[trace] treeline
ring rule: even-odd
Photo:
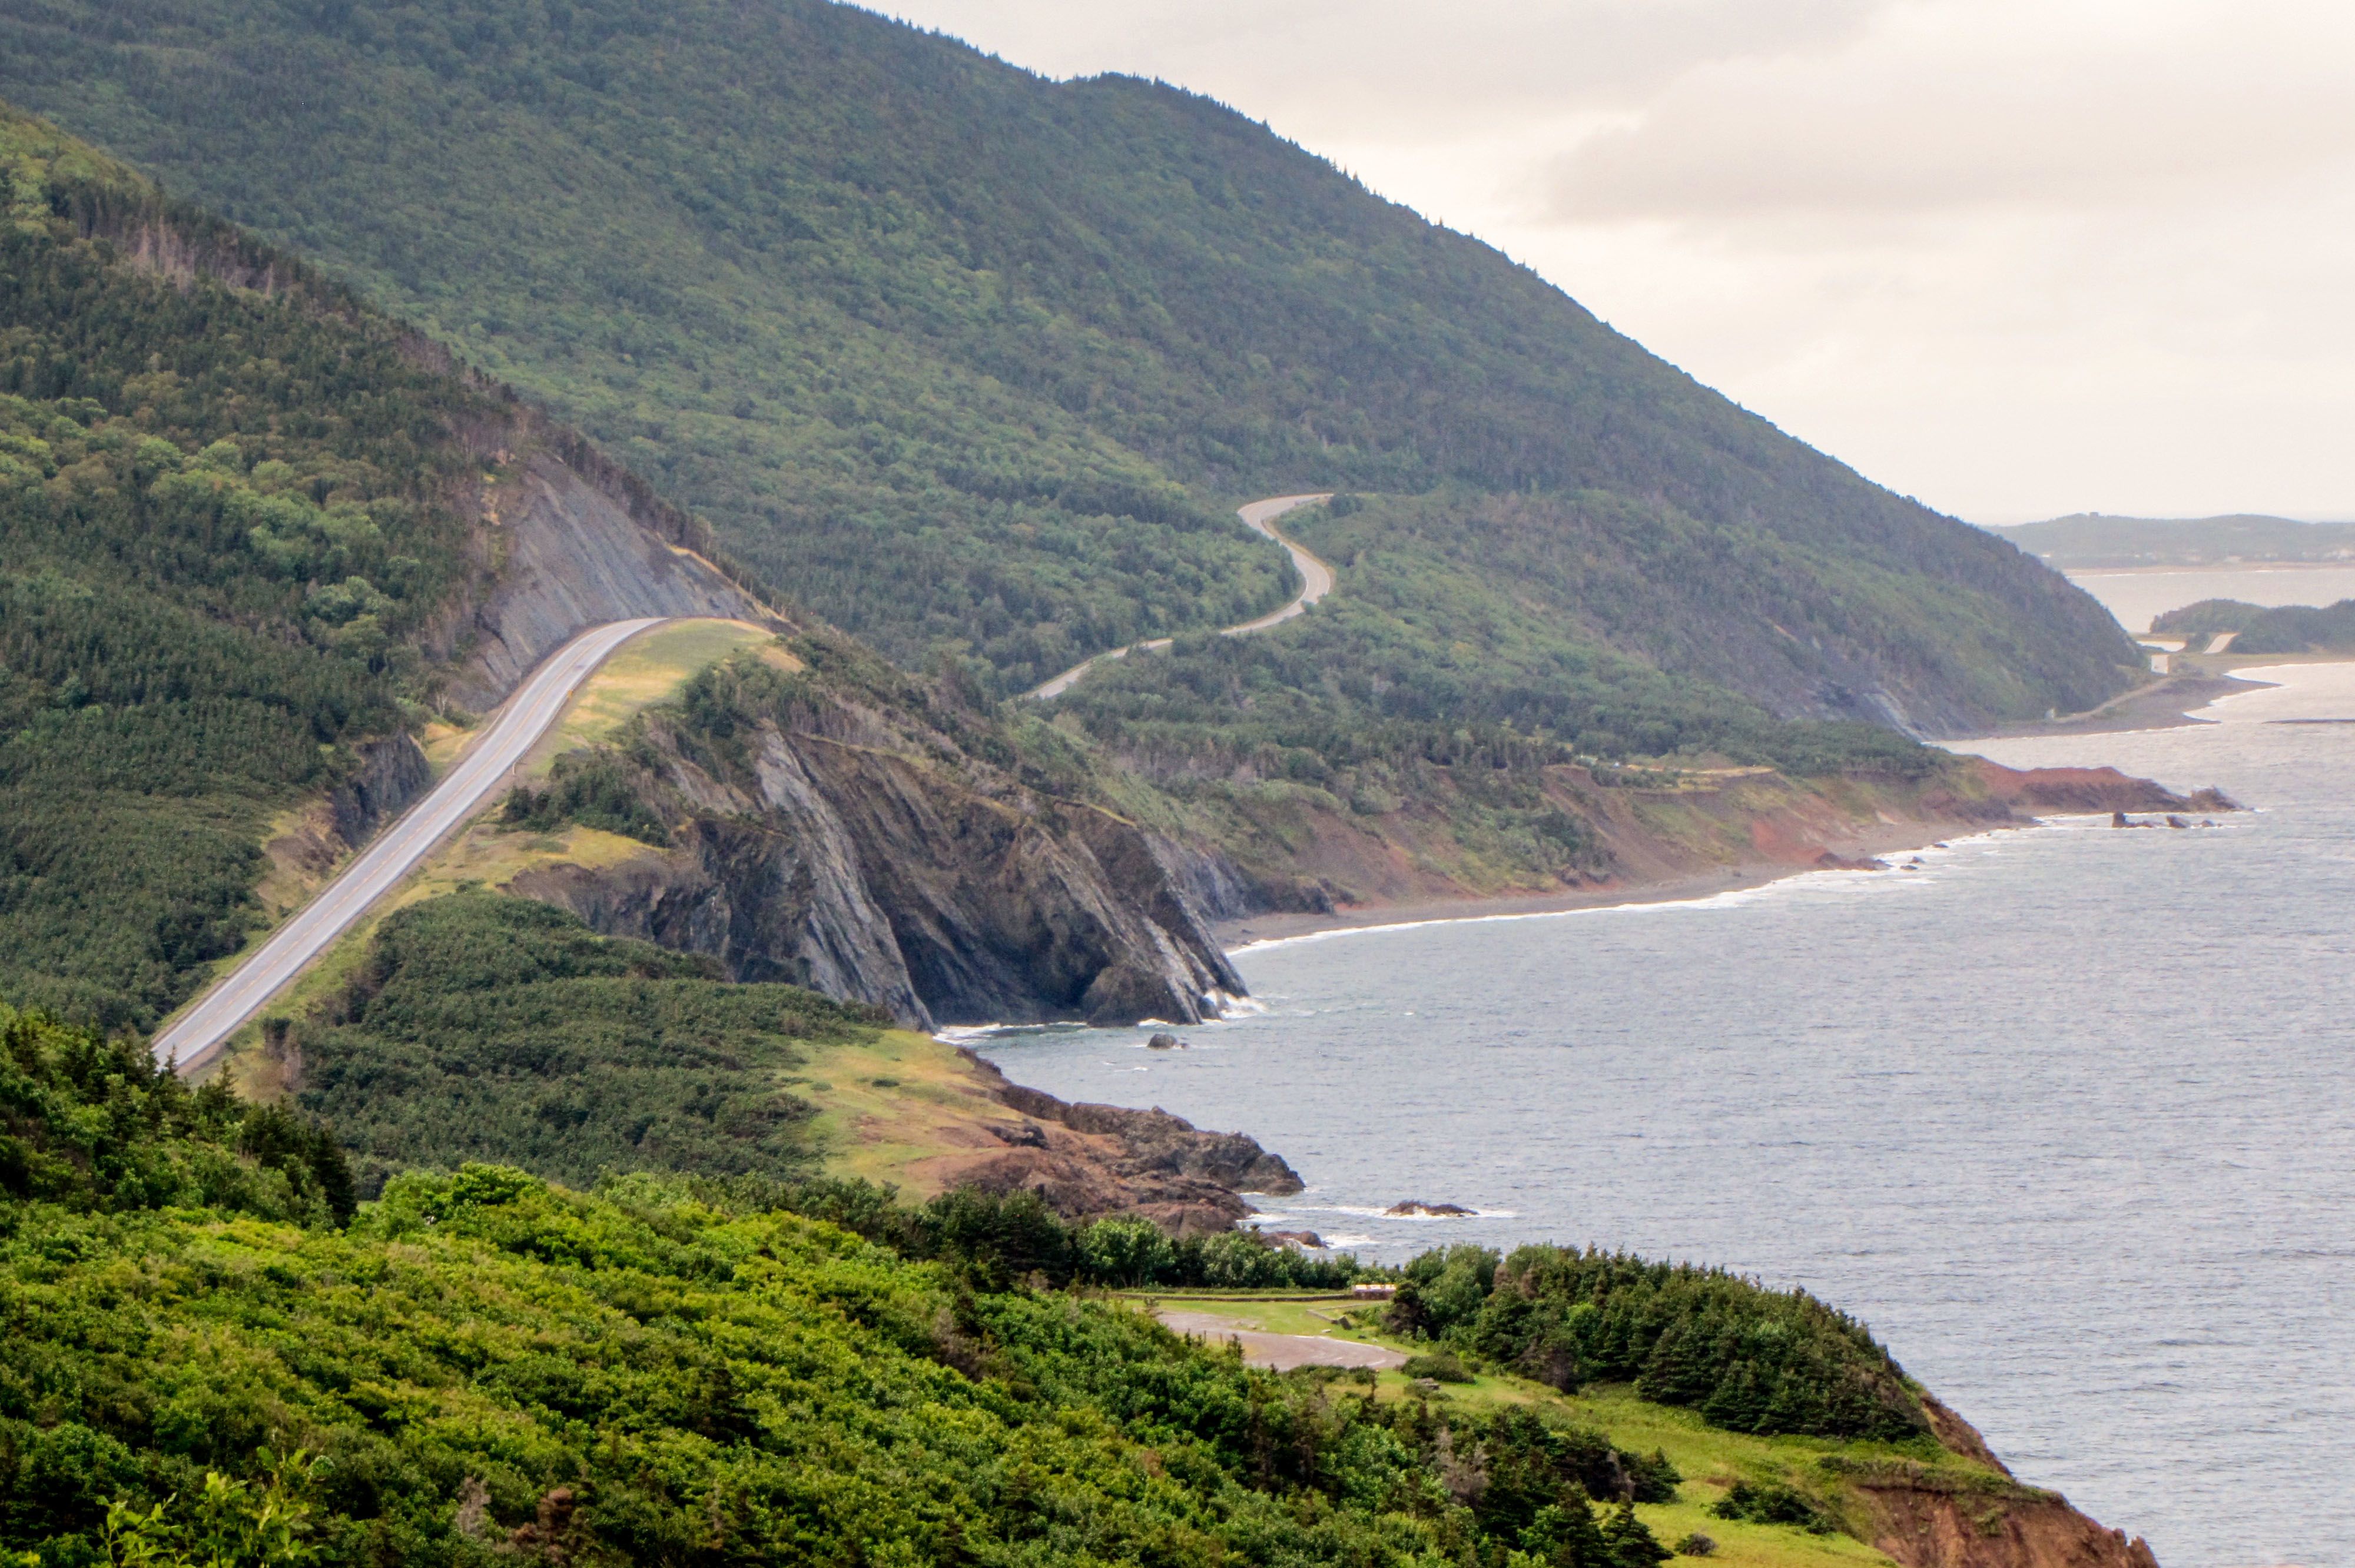
[[[861,1181],[823,1178],[775,1185],[740,1183],[730,1192],[854,1231],[908,1257],[943,1263],[984,1289],[1007,1289],[1028,1280],[1058,1288],[1073,1285],[1119,1289],[1151,1287],[1238,1289],[1284,1287],[1337,1290],[1371,1273],[1348,1255],[1319,1258],[1241,1231],[1173,1237],[1143,1217],[1115,1216],[1076,1222],[1061,1217],[1033,1192],[994,1193],[969,1188],[950,1191],[914,1206],[900,1202],[895,1190]]]
[[[989,1202],[935,1207],[943,1262],[917,1262],[850,1232],[704,1184],[636,1174],[578,1194],[496,1165],[400,1177],[344,1224],[307,1164],[240,1148],[257,1118],[153,1073],[130,1047],[16,1014],[0,1015],[0,1546],[43,1566],[109,1562],[488,1563],[500,1561],[893,1563],[962,1561],[1495,1564],[1521,1551],[1568,1568],[1650,1568],[1667,1555],[1628,1505],[1674,1485],[1673,1470],[1530,1410],[1465,1414],[1422,1401],[1378,1400],[1327,1374],[1276,1375],[1175,1337],[1135,1311],[1030,1287],[1002,1247],[987,1270],[945,1261]]]
[[[1457,1245],[1413,1260],[1389,1311],[1390,1326],[1568,1390],[1595,1381],[1629,1382],[1647,1400],[1695,1409],[1713,1425],[1744,1432],[1902,1441],[1929,1434],[1928,1420],[1897,1365],[1861,1325],[1798,1289],[1777,1293],[1717,1269],[1648,1262],[1621,1254],[1527,1245],[1502,1258],[1493,1250]]]
[[[108,1037],[0,1002],[0,1202],[41,1205],[62,1213],[91,1215],[181,1208],[210,1210],[316,1227],[346,1224],[357,1212],[357,1192],[349,1166],[334,1135],[322,1124],[298,1118],[281,1107],[241,1101],[220,1078],[193,1090],[128,1036]],[[0,1234],[14,1235],[25,1213],[12,1211],[0,1220]]]
[[[0,113],[0,164],[16,198],[0,237],[0,986],[107,1027],[147,1025],[185,999],[199,967],[240,947],[251,924],[262,827],[272,814],[348,771],[358,743],[393,729],[420,672],[406,640],[466,571],[464,522],[436,498],[470,461],[450,431],[485,408],[481,394],[405,358],[400,333],[214,222],[176,230],[178,211],[38,123]],[[84,238],[119,207],[142,214],[156,253],[136,265],[113,239]],[[192,270],[200,251],[235,270],[263,269],[271,291],[238,288]]]

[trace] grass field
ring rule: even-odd
[[[552,759],[566,751],[612,740],[635,715],[672,695],[692,676],[740,650],[760,649],[763,658],[788,671],[801,668],[800,662],[776,643],[774,631],[748,622],[710,619],[669,621],[633,638],[599,667],[525,762],[527,772],[543,773]]]

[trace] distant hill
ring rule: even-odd
[[[2303,606],[2264,607],[2231,599],[2210,599],[2167,612],[2152,621],[2152,632],[2197,639],[2226,632],[2236,634],[2230,649],[2235,654],[2281,654],[2355,650],[2355,599],[2344,599],[2325,607]]]
[[[582,0],[549,6],[432,0],[390,11],[334,0],[52,0],[0,9],[0,89],[223,212],[302,250],[594,435],[787,594],[912,667],[947,656],[1004,695],[1109,645],[1235,621],[1282,601],[1290,568],[1228,515],[1238,499],[1314,488],[1443,499],[1397,513],[1409,555],[1514,549],[1536,515],[1562,513],[1604,571],[1565,558],[1520,581],[1487,573],[1402,609],[1493,683],[1524,676],[1479,654],[1482,625],[1536,616],[1596,648],[1724,684],[1779,716],[1891,719],[1931,732],[2095,704],[2134,679],[2135,655],[2100,606],[1989,536],[1879,488],[1664,364],[1492,248],[1421,219],[1224,106],[1128,77],[1055,83],[863,11],[806,0]],[[1678,622],[1614,641],[1622,574],[1676,578]],[[1562,662],[1538,707],[1595,706],[1576,660]]]
[[[2309,523],[2263,514],[2232,514],[2194,519],[2153,519],[2083,514],[1990,530],[2059,569],[2253,562],[2355,562],[2355,523]]]

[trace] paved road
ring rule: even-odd
[[[152,1048],[158,1062],[176,1059],[183,1072],[202,1065],[238,1029],[379,898],[389,892],[444,837],[474,814],[556,720],[582,682],[625,641],[661,621],[656,618],[607,623],[581,632],[545,660],[490,720],[452,772],[377,838],[322,893],[292,917],[235,970],[155,1038]]]
[[[1331,567],[1275,529],[1273,520],[1299,506],[1328,499],[1330,492],[1263,499],[1240,507],[1238,514],[1250,528],[1284,546],[1302,577],[1305,588],[1290,602],[1273,613],[1247,622],[1223,629],[1220,635],[1236,636],[1263,630],[1299,615],[1331,591],[1336,580]],[[1025,694],[1026,697],[1043,700],[1061,694],[1098,662],[1124,657],[1133,651],[1157,651],[1168,647],[1172,640],[1164,637],[1113,650],[1086,660]]]
[[[1212,1343],[1237,1341],[1247,1362],[1285,1371],[1310,1365],[1389,1369],[1404,1365],[1406,1354],[1382,1346],[1323,1336],[1291,1335],[1241,1329],[1228,1319],[1214,1314],[1166,1308],[1156,1314],[1163,1325],[1180,1334],[1203,1338]]]

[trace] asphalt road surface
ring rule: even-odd
[[[456,767],[420,801],[374,839],[353,863],[233,971],[154,1038],[152,1048],[158,1062],[176,1061],[183,1073],[207,1062],[231,1034],[398,883],[447,835],[475,814],[557,719],[584,680],[625,641],[661,621],[655,618],[606,623],[581,632],[541,663],[493,716]]]
[[[1297,507],[1329,499],[1329,492],[1263,499],[1239,508],[1238,514],[1249,527],[1281,545],[1290,556],[1304,582],[1303,591],[1277,611],[1247,622],[1223,629],[1220,635],[1234,636],[1261,631],[1299,615],[1331,591],[1336,580],[1331,567],[1275,529],[1273,520]],[[1168,647],[1172,640],[1165,637],[1112,650],[1086,660],[1025,694],[1028,698],[1044,700],[1061,694],[1098,662],[1124,657],[1133,651],[1156,651]]]

